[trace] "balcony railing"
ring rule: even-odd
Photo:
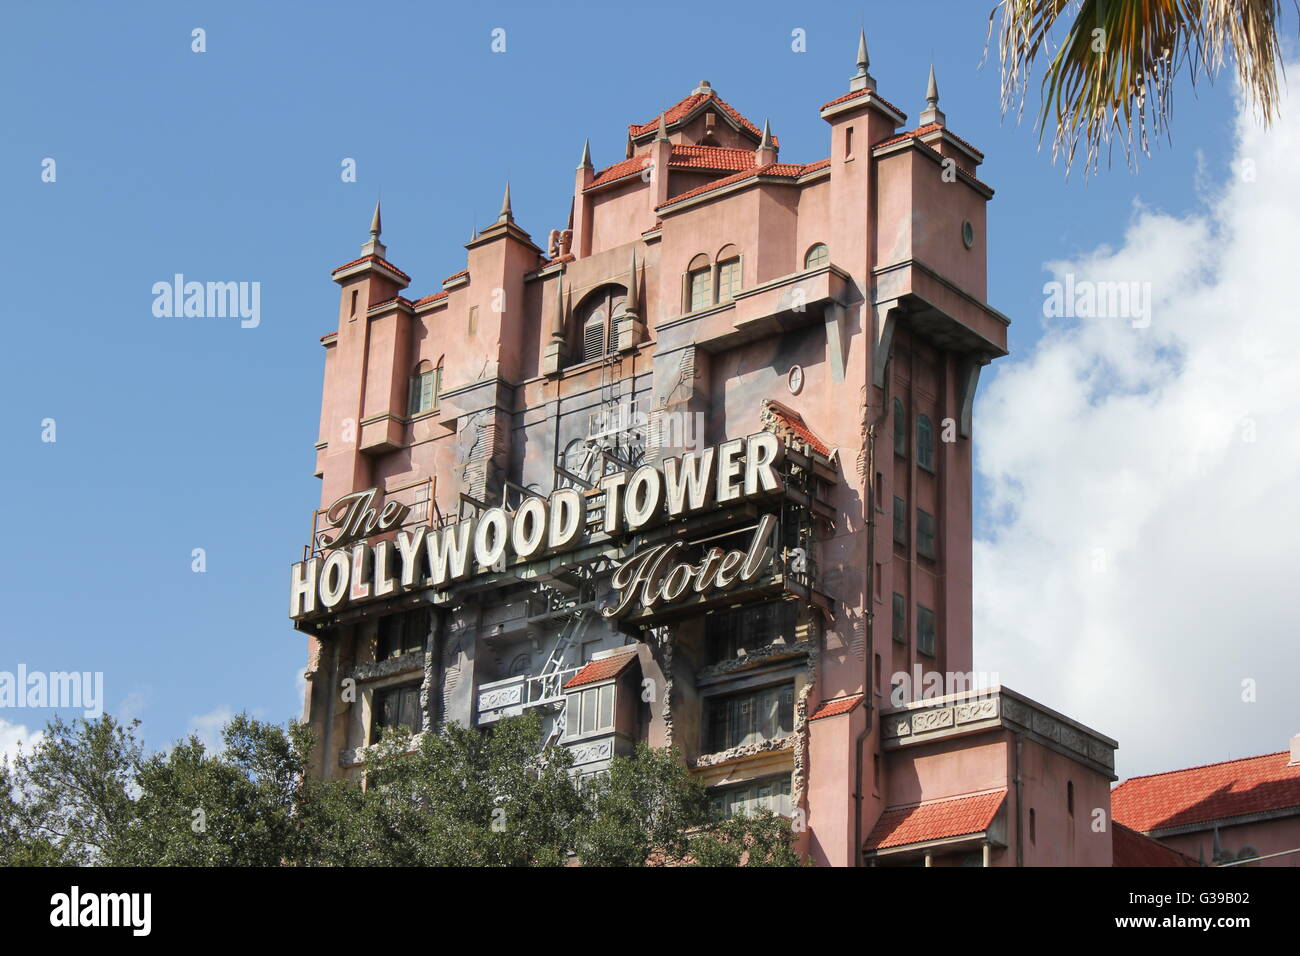
[[[534,676],[522,675],[482,684],[479,688],[477,703],[477,724],[482,726],[497,722],[506,718],[522,714],[525,709],[560,703],[564,697],[563,686],[582,666],[575,666],[547,674]]]

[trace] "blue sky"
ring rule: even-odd
[[[1120,241],[1138,203],[1181,217],[1199,206],[1198,177],[1224,170],[1234,148],[1231,84],[1179,89],[1172,147],[1163,143],[1135,175],[1120,162],[1088,181],[1053,164],[1031,126],[1000,116],[997,62],[982,63],[990,0],[846,6],[753,2],[740,11],[693,4],[611,6],[512,4],[438,5],[392,2],[368,11],[353,4],[26,4],[8,9],[0,49],[4,128],[0,149],[5,346],[0,351],[5,546],[0,554],[0,669],[104,671],[106,709],[142,717],[147,742],[158,747],[185,733],[200,715],[241,708],[277,722],[297,715],[305,642],[286,621],[287,567],[300,551],[319,490],[312,472],[322,368],[319,336],[332,328],[338,298],[328,271],[356,255],[375,199],[382,196],[389,258],[415,278],[407,294],[425,295],[464,264],[464,241],[494,217],[509,177],[517,220],[539,240],[567,214],[573,170],[588,135],[597,167],[622,159],[626,123],[646,121],[705,79],[756,123],[769,116],[789,162],[827,156],[827,128],[816,108],[848,88],[859,26],[865,25],[880,93],[916,118],[933,58],[950,127],[987,153],[980,176],[998,190],[989,215],[990,303],[1012,317],[1011,358],[1030,352],[1041,334],[1043,264]],[[154,318],[151,287],[178,272],[195,279],[261,282],[261,326],[242,330],[236,320]],[[22,711],[0,716],[35,729],[49,713]],[[206,549],[207,573],[191,572],[191,549]],[[357,160],[358,182],[340,181],[343,158]],[[57,420],[57,443],[40,441],[42,419]],[[41,182],[42,158],[57,160],[57,182]],[[791,52],[791,30],[806,30],[807,53]],[[492,29],[506,29],[506,53],[490,51]],[[192,28],[206,30],[206,53],[191,52]]]

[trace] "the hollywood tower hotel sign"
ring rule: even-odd
[[[770,501],[786,489],[780,473],[786,450],[776,434],[761,432],[699,451],[603,476],[598,484],[599,514],[589,514],[589,495],[575,488],[557,488],[549,496],[529,495],[512,508],[494,507],[442,527],[402,527],[411,509],[395,500],[376,508],[377,488],[344,495],[325,511],[324,554],[293,564],[290,591],[290,616],[297,621],[337,612],[349,606],[418,590],[442,589],[475,576],[572,551],[599,539],[615,545],[667,522],[720,509]],[[605,618],[618,618],[635,611],[651,612],[687,598],[703,599],[757,579],[769,569],[774,552],[777,517],[762,513],[745,548],[708,547],[698,561],[686,559],[687,542],[680,538],[639,547],[623,559],[610,579],[616,597],[600,611]]]

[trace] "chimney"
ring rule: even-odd
[[[1287,766],[1293,766],[1300,765],[1300,734],[1295,734],[1290,740],[1290,759]]]

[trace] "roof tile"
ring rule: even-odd
[[[863,700],[863,695],[859,694],[852,696],[824,702],[818,710],[808,720],[816,720],[848,713],[857,707]]]
[[[1288,766],[1290,751],[1276,753],[1127,779],[1112,790],[1112,813],[1115,821],[1141,832],[1193,824],[1202,824],[1248,814],[1300,807],[1300,765]]]
[[[627,653],[589,662],[564,685],[564,690],[609,679],[617,676],[638,657],[636,651],[631,651]]]
[[[865,850],[876,850],[978,833],[987,830],[1005,800],[1007,791],[1003,789],[979,795],[941,800],[910,807],[887,809],[875,825],[864,846]]]

